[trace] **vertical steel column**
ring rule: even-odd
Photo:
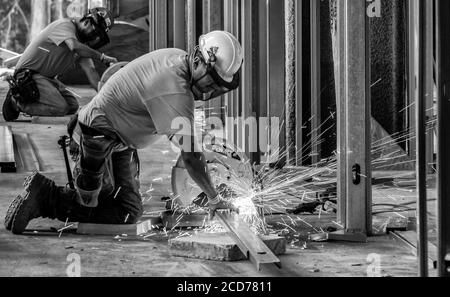
[[[150,27],[149,25],[150,33],[150,51],[152,51],[163,48],[167,48],[167,0],[150,0],[149,5],[149,10]]]
[[[232,32],[232,0],[224,0],[224,30],[230,32]],[[233,108],[232,104],[233,102],[232,98],[232,94],[226,94],[224,97],[224,101],[227,112],[227,117],[232,117],[233,115]]]
[[[187,42],[187,46],[188,52],[192,52],[197,43],[196,36],[196,0],[187,0],[186,4],[187,16],[187,39],[186,37]]]
[[[255,158],[254,155],[257,151],[257,147],[253,144],[257,144],[257,131],[253,130],[257,128],[256,115],[254,112],[253,101],[253,56],[254,52],[253,45],[253,28],[252,24],[253,20],[253,0],[241,0],[241,17],[240,21],[241,25],[241,42],[244,54],[244,61],[241,73],[241,94],[242,98],[241,103],[241,115],[245,123],[242,128],[241,135],[241,142],[247,154],[253,163]],[[249,132],[246,131],[247,123],[249,126]]]
[[[347,122],[345,101],[346,91],[346,78],[343,71],[343,65],[347,65],[347,58],[343,44],[347,37],[346,24],[344,20],[346,6],[342,2],[343,0],[337,0],[337,25],[336,50],[336,57],[338,57],[338,61],[335,61],[336,84],[337,118],[337,166],[338,170],[337,185],[338,206],[337,215],[338,222],[345,225],[346,219],[347,197],[347,176],[345,171],[346,165],[347,148],[346,145],[346,124]]]
[[[450,156],[448,152],[450,151],[450,116],[450,57],[448,54],[450,51],[450,40],[448,37],[448,28],[450,28],[450,1],[446,0],[435,0],[436,22],[436,41],[437,59],[436,63],[437,67],[438,97],[438,183],[437,191],[438,191],[437,216],[438,234],[438,275],[442,277],[450,277],[450,177]]]
[[[271,124],[269,143],[272,148],[278,148],[278,154],[271,154],[274,158],[269,161],[283,166],[286,159],[286,142],[285,123],[284,119],[286,110],[283,98],[285,94],[285,74],[284,25],[282,21],[284,13],[284,1],[274,0],[268,0],[268,7],[267,28],[268,32],[267,39],[267,53],[268,65],[267,72],[268,94],[267,101],[268,111],[268,115],[271,119]],[[271,128],[275,128],[276,123],[272,119],[277,117],[280,123],[279,128],[279,135]],[[278,142],[276,145],[274,142]]]
[[[239,89],[229,93],[224,96],[224,104],[227,110],[227,118],[225,123],[227,134],[227,142],[232,145],[236,146],[238,142],[237,135],[234,123],[234,119],[237,119],[239,112],[238,100],[239,98]],[[239,39],[238,24],[239,4],[238,0],[224,0],[224,30],[229,32],[233,34]]]
[[[296,89],[295,67],[296,63],[295,61],[296,45],[296,34],[295,4],[296,0],[285,0],[285,53],[286,57],[285,62],[285,99],[286,113],[285,117],[286,125],[286,157],[287,165],[294,166],[296,165],[296,131],[297,133],[296,124],[296,99],[295,101]]]
[[[210,31],[211,31],[211,17],[212,19],[211,12],[211,1],[213,0],[202,0],[202,32],[200,33],[204,34]],[[212,102],[210,101],[206,101],[208,102],[204,102],[203,107],[204,113],[206,118],[212,117],[211,116]]]
[[[155,50],[156,50],[156,36],[157,32],[156,31],[156,27],[155,22],[156,24],[155,15],[156,15],[155,8],[155,0],[149,0],[149,51],[151,52]]]
[[[320,160],[320,141],[319,137],[321,133],[321,86],[320,79],[321,81],[320,63],[321,59],[320,44],[320,9],[321,1],[314,0],[310,0],[310,5],[311,51],[311,155],[312,165],[317,164]]]
[[[434,23],[433,0],[430,1],[426,0],[426,7],[425,27],[426,33],[426,50],[424,80],[425,78],[425,92],[426,96],[424,99],[426,100],[425,104],[427,128],[426,145],[427,171],[430,173],[434,173],[433,167],[434,159],[434,151],[435,129],[429,129],[432,126],[431,121],[434,116],[434,43]]]
[[[258,141],[260,149],[263,153],[267,153],[269,142],[269,132],[266,128],[270,122],[267,121],[268,115],[268,81],[267,83],[268,75],[268,5],[268,1],[258,0],[258,51],[258,82],[258,89],[259,123],[259,133]],[[266,160],[262,159],[263,163]]]
[[[303,52],[302,31],[303,27],[302,22],[302,1],[295,1],[295,85],[296,111],[296,141],[296,165],[299,166],[304,165],[302,164],[303,144],[303,77]]]
[[[216,30],[221,30],[223,26],[221,18],[222,12],[222,0],[203,0],[202,3],[203,18],[203,22],[202,33],[204,34]],[[205,107],[205,113],[207,117],[211,117],[214,114],[222,112],[222,98],[216,98],[216,99],[205,102],[204,109]],[[218,116],[217,114],[213,116]]]
[[[341,60],[339,66],[341,88],[338,94],[338,102],[339,110],[338,114],[339,154],[340,161],[338,167],[338,185],[345,179],[344,193],[345,197],[345,218],[343,231],[329,234],[329,238],[337,240],[350,241],[366,241],[367,234],[371,233],[371,165],[370,142],[370,81],[369,44],[368,29],[369,23],[366,13],[366,0],[338,0],[339,48]],[[340,203],[343,199],[342,192],[339,192]],[[340,186],[339,191],[343,190]],[[345,156],[341,155],[345,152]]]
[[[157,49],[167,48],[167,12],[168,14],[167,7],[167,0],[156,0],[157,9],[156,10],[157,13],[156,18],[156,29],[155,27],[156,35],[156,43]]]
[[[173,0],[173,28],[174,47],[177,48],[185,50],[186,49],[185,32],[185,1]]]
[[[417,86],[418,74],[418,53],[416,50],[418,42],[418,23],[419,25],[418,16],[418,10],[419,0],[410,0],[407,2],[408,8],[408,100],[407,106],[409,106],[408,113],[408,126],[410,135],[414,135],[416,126],[415,109],[415,103],[418,97],[418,90]],[[416,154],[416,137],[411,137],[407,148],[410,156],[414,158]]]
[[[418,65],[418,95],[416,102],[416,155],[417,193],[417,228],[418,242],[417,249],[419,273],[421,277],[428,277],[427,226],[427,199],[426,186],[427,174],[426,141],[426,122],[425,117],[426,111],[425,104],[426,94],[426,83],[425,78],[427,49],[426,40],[427,42],[425,17],[426,15],[426,6],[425,2],[431,0],[419,0],[419,26],[418,45],[417,50],[419,58]]]

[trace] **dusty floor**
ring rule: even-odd
[[[151,237],[147,239],[133,238],[118,240],[110,236],[81,236],[69,231],[61,234],[50,231],[61,226],[61,222],[42,220],[34,220],[30,229],[39,231],[28,233],[22,236],[15,236],[5,230],[3,224],[0,225],[0,276],[65,276],[74,253],[81,257],[81,276],[234,276],[238,277],[253,276],[367,276],[374,266],[370,262],[378,255],[380,260],[381,276],[416,276],[416,258],[408,247],[388,235],[372,236],[367,244],[355,244],[330,242],[318,243],[305,243],[301,241],[293,245],[288,245],[287,254],[279,257],[284,267],[280,270],[273,266],[263,268],[261,272],[256,272],[252,264],[247,261],[228,263],[174,257],[169,251],[167,241],[171,234]],[[14,133],[29,133],[42,171],[46,175],[56,180],[58,184],[64,184],[66,180],[65,170],[62,153],[57,144],[58,137],[65,134],[65,127],[60,120],[49,121],[43,120],[41,124],[32,124],[26,121],[11,123]],[[170,173],[177,156],[163,138],[154,146],[139,153],[142,164],[141,182],[143,194],[153,187],[151,194],[153,198],[147,204],[147,208],[155,206],[160,198],[170,194]],[[0,216],[3,220],[7,208],[10,202],[20,190],[24,178],[28,173],[26,168],[21,168],[20,173],[10,174],[0,173]],[[382,188],[374,196],[374,203],[385,203],[390,200],[410,201],[414,199],[414,191]],[[317,227],[332,224],[334,217],[324,216],[319,220],[317,216],[302,216],[303,220]],[[299,224],[296,228],[301,235],[313,231],[305,224]],[[0,82],[0,104],[3,104],[5,83]],[[386,217],[380,216],[375,218],[375,226],[381,226]],[[76,89],[85,97],[89,97],[92,93]],[[279,217],[272,217],[268,221],[276,221]],[[430,234],[435,233],[431,223]],[[5,125],[1,116],[0,125]]]

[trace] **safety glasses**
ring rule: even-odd
[[[191,60],[193,64],[190,69],[194,69],[198,71],[199,63],[203,63],[205,66],[204,68],[203,66],[204,72],[200,74],[196,73],[197,79],[192,78],[191,85],[191,89],[194,94],[197,101],[207,101],[216,98],[236,89],[239,87],[240,78],[239,76],[239,72],[234,76],[233,81],[229,82],[223,80],[214,68],[212,63],[216,57],[212,57],[207,63],[204,59],[201,53],[197,47],[196,47]]]

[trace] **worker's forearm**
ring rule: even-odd
[[[90,58],[101,61],[102,55],[103,54],[81,43],[77,43],[74,49],[73,50],[82,58]]]
[[[187,170],[191,177],[206,195],[211,199],[215,198],[218,194],[211,181],[210,175],[209,174],[205,157],[203,153],[188,153],[182,152],[183,159]]]
[[[89,81],[92,87],[97,91],[98,91],[98,86],[100,79],[100,77],[98,73],[94,70],[93,70],[89,72],[88,71],[87,76]]]

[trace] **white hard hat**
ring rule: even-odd
[[[216,59],[215,61],[214,68],[223,80],[229,82],[233,81],[234,76],[239,70],[243,61],[243,55],[242,48],[238,40],[231,33],[224,31],[213,31],[201,36],[199,39],[199,49],[201,52],[205,61],[209,61],[211,57],[210,52],[214,54]]]

